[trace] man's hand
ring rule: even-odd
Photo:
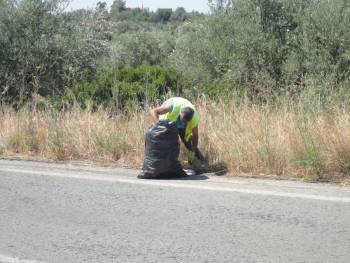
[[[189,151],[188,160],[189,164],[191,164],[192,165],[195,161],[196,157],[195,156],[195,152],[191,151]]]
[[[159,120],[159,115],[161,115],[165,114],[169,112],[169,108],[170,107],[162,105],[164,106],[161,106],[157,108],[155,108],[150,110],[150,114],[155,122],[158,122]]]
[[[197,150],[199,138],[198,126],[192,129],[192,152],[195,152]]]
[[[197,150],[199,137],[198,126],[192,129],[192,148],[190,152],[189,151],[188,160],[189,164],[193,165],[195,163],[196,159],[195,153],[196,151]]]

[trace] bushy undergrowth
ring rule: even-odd
[[[130,67],[122,63],[112,70],[107,70],[101,73],[92,81],[82,81],[77,83],[66,95],[63,100],[72,106],[76,101],[83,107],[92,102],[95,108],[101,105],[108,107],[113,107],[117,109],[122,109],[126,107],[145,105],[154,103],[161,98],[170,93],[177,94],[182,94],[184,86],[184,79],[182,75],[172,67],[168,66],[162,66],[143,64],[136,67]]]

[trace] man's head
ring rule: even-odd
[[[189,107],[186,107],[182,109],[180,113],[180,117],[181,121],[185,122],[186,123],[190,122],[192,119],[194,114],[194,110],[193,109]]]

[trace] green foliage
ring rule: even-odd
[[[158,8],[156,12],[154,16],[153,15],[153,20],[156,22],[164,23],[169,21],[171,16],[172,16],[172,9],[162,8]]]
[[[176,23],[181,23],[187,20],[192,18],[201,16],[201,14],[197,12],[193,12],[189,13],[182,7],[177,8],[174,12],[171,8],[158,8],[155,12],[151,11],[147,8],[140,8],[138,7],[134,8],[130,8],[126,7],[126,2],[122,0],[115,0],[111,6],[110,15],[113,20],[119,21],[126,21],[131,22],[144,23],[165,24],[169,22]]]
[[[345,0],[328,1],[324,0],[291,1],[279,0],[224,0],[220,1],[211,1],[213,14],[184,24],[178,29],[175,50],[171,55],[171,60],[177,68],[184,72],[189,72],[200,83],[225,79],[234,84],[229,86],[236,88],[244,87],[251,97],[261,96],[266,97],[277,96],[296,86],[300,86],[298,90],[307,88],[305,80],[310,78],[332,77],[336,83],[346,80],[349,76],[350,70],[350,20],[350,3]]]
[[[112,20],[116,22],[113,29],[114,33],[112,47],[111,59],[105,62],[113,68],[115,61],[122,61],[128,65],[135,67],[147,62],[152,65],[159,65],[166,61],[175,47],[175,30],[180,24],[193,17],[199,16],[199,13],[187,13],[185,9],[180,7],[173,12],[172,9],[158,9],[155,13],[146,8],[131,8],[125,7],[125,1],[115,1],[111,9],[110,16]]]
[[[178,7],[171,15],[170,20],[174,21],[183,22],[189,18],[189,16],[186,11],[183,7]]]
[[[64,11],[66,0],[0,0],[0,104],[6,102],[17,105],[34,100],[37,94],[56,101],[64,94],[66,101],[84,104],[90,99],[94,104],[113,105],[119,108],[131,103],[147,103],[167,93],[161,87],[168,85],[168,90],[180,95],[182,90],[189,96],[197,96],[203,93],[213,98],[237,99],[245,96],[254,102],[278,102],[284,94],[317,107],[326,107],[336,102],[348,105],[350,68],[350,6],[349,0],[210,0],[211,13],[206,15],[195,12],[189,13],[183,8],[150,11],[146,8],[128,8],[124,0],[115,0],[109,11],[105,2],[98,2],[95,10]],[[131,74],[142,75],[141,80],[131,81],[126,79]],[[161,80],[163,75],[180,77],[177,81]],[[125,64],[115,65],[120,60]]]
[[[350,2],[345,0],[336,0],[331,2],[327,1],[320,1],[317,6],[313,5],[309,5],[305,11],[307,15],[304,18],[302,27],[303,29],[303,43],[302,50],[306,57],[304,65],[309,73],[316,75],[335,74],[338,81],[343,80],[349,77],[350,69],[350,30],[349,26],[350,20]]]
[[[113,58],[118,59],[123,61],[127,64],[134,67],[140,65],[145,62],[153,65],[160,64],[164,61],[174,48],[175,43],[173,37],[169,33],[159,30],[155,31],[141,31],[133,32],[125,34],[118,35],[113,43],[112,52]]]
[[[112,16],[117,16],[122,12],[126,10],[126,5],[125,1],[121,0],[115,0],[112,5],[111,7],[111,11],[110,11]]]
[[[145,22],[149,22],[150,20],[150,16],[153,14],[146,9],[138,8],[127,8],[126,6],[126,2],[122,0],[115,0],[111,6],[110,15],[112,19],[117,21],[121,21],[138,22],[136,23]]]
[[[309,169],[312,169],[317,172],[318,171],[322,168],[322,159],[320,154],[320,150],[317,147],[313,142],[305,141],[305,145],[296,151],[295,161],[295,165],[301,167]]]
[[[174,94],[179,94],[183,92],[183,77],[174,68],[167,66],[162,66],[145,64],[135,67],[130,67],[121,63],[114,70],[110,70],[100,73],[95,80],[90,82],[84,81],[78,83],[65,95],[65,101],[71,104],[78,102],[81,106],[85,107],[87,102],[92,102],[94,106],[102,105],[121,109],[127,106],[132,106],[145,104],[154,102],[158,99],[170,92]]]
[[[0,59],[0,92],[2,100],[15,101],[19,102],[32,98],[33,93],[38,93],[43,96],[57,94],[61,94],[77,80],[93,76],[97,69],[97,59],[101,56],[106,54],[108,49],[105,31],[107,25],[100,13],[83,11],[70,13],[63,12],[63,5],[65,1],[47,0],[33,0],[11,1],[7,0],[1,2],[0,15]]]

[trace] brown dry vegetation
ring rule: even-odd
[[[346,179],[350,171],[350,113],[339,110],[328,113],[306,113],[302,110],[285,102],[282,106],[261,106],[245,104],[227,104],[211,102],[204,99],[196,103],[201,115],[200,138],[200,147],[209,159],[211,167],[227,167],[232,174],[252,174],[260,176],[273,175],[279,177],[291,177],[312,180],[328,180],[337,181]],[[88,160],[113,164],[114,163],[137,167],[142,166],[144,143],[144,133],[151,124],[151,120],[147,114],[147,110],[134,110],[126,114],[111,115],[107,110],[100,109],[94,112],[88,109],[84,110],[76,108],[68,112],[49,111],[31,112],[27,109],[16,112],[10,109],[0,112],[0,153],[2,157],[18,155],[28,157],[33,157],[44,160],[58,160],[62,161],[77,160]]]

